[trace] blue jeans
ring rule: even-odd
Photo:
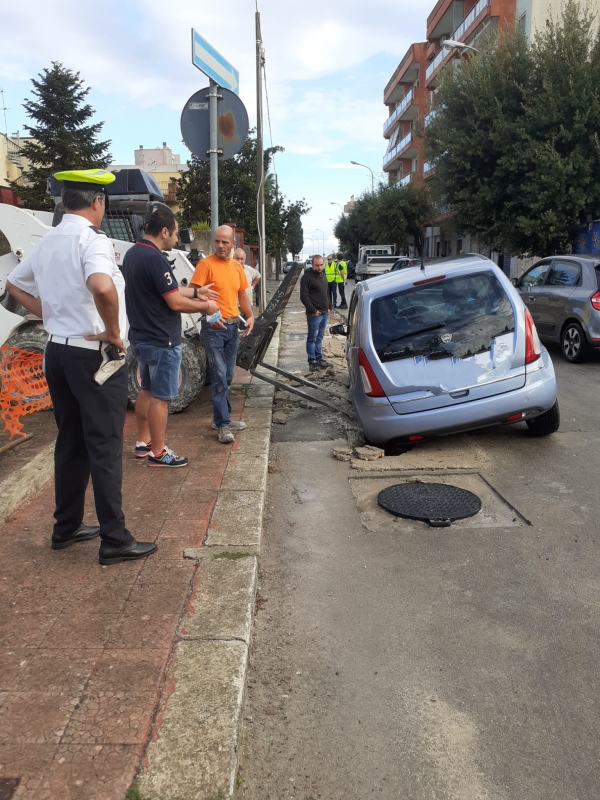
[[[321,315],[317,316],[307,315],[308,334],[307,337],[306,347],[309,364],[315,361],[321,361],[323,357],[322,354],[322,343],[328,319],[328,315]]]
[[[238,344],[238,329],[237,324],[226,324],[226,330],[212,328],[203,322],[201,334],[201,340],[206,353],[209,369],[215,424],[219,427],[229,426],[230,420],[230,410],[228,398],[229,387],[233,379],[236,363]]]
[[[143,343],[132,344],[132,354],[137,357],[140,373],[140,383],[141,389],[151,392],[153,398],[166,401],[176,400],[179,393],[179,382],[182,357],[182,346],[180,345],[165,348]]]

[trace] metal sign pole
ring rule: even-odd
[[[218,224],[219,211],[218,192],[218,101],[219,96],[217,84],[210,78],[209,93],[208,92],[209,105],[209,131],[210,135],[209,144],[210,146],[208,151],[210,163],[210,193],[211,215],[211,234],[213,242]]]
[[[263,53],[260,20],[260,14],[257,10],[255,14],[256,46],[256,71],[257,93],[257,194],[257,207],[259,246],[259,267],[261,275],[259,311],[263,312],[267,304],[267,273],[265,227],[264,172],[263,135],[262,83],[263,61],[264,57]]]

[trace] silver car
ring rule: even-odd
[[[591,256],[555,256],[536,263],[515,284],[525,304],[529,309],[542,339],[559,343],[566,359],[573,363],[583,361],[591,348],[600,348],[600,258]]]
[[[467,256],[421,269],[415,266],[360,283],[355,289],[349,310],[347,331],[340,326],[331,330],[347,335],[346,355],[350,374],[350,389],[356,414],[366,438],[374,444],[421,440],[429,437],[494,425],[525,421],[534,435],[543,436],[557,431],[559,424],[556,382],[550,355],[540,344],[533,319],[509,279],[489,260],[480,256]]]

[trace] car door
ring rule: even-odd
[[[552,261],[551,267],[546,276],[545,282],[537,292],[535,302],[537,315],[539,319],[538,330],[540,334],[555,338],[560,335],[566,302],[580,284],[582,279],[581,266],[575,259],[557,258]]]
[[[544,283],[553,259],[546,259],[532,266],[521,278],[517,283],[516,287],[520,294],[523,301],[529,310],[540,333],[544,330],[543,326],[545,322],[540,317],[537,300]]]
[[[355,391],[358,379],[356,350],[357,350],[358,303],[359,295],[355,290],[352,296],[349,309],[347,323],[346,357],[350,380],[350,392],[352,397]]]

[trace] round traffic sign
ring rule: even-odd
[[[218,87],[218,118],[217,122],[218,138],[219,160],[226,160],[239,153],[247,138],[249,126],[248,112],[238,96],[229,90]],[[183,141],[191,152],[200,159],[208,161],[210,144],[208,86],[192,95],[186,103],[182,112],[180,125]]]

